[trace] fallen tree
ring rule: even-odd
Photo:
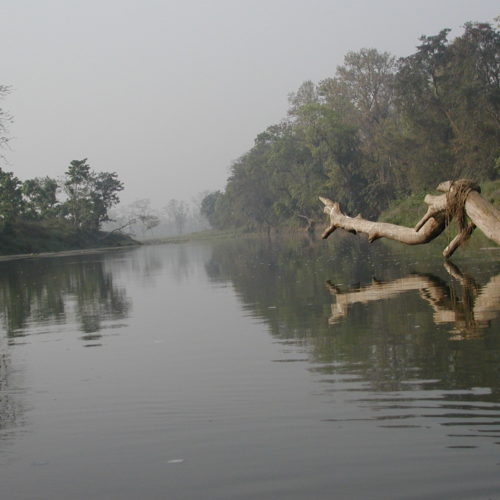
[[[366,233],[370,242],[383,237],[411,245],[415,245],[428,243],[442,233],[449,223],[454,219],[458,222],[459,232],[456,236],[443,251],[443,256],[448,259],[460,245],[470,237],[476,226],[490,239],[500,245],[500,211],[480,195],[480,187],[475,183],[466,179],[455,181],[447,181],[440,184],[436,189],[445,194],[439,195],[426,195],[424,201],[428,206],[427,212],[414,228],[388,223],[366,220],[360,214],[355,217],[350,217],[343,213],[339,203],[323,197],[319,199],[325,204],[324,213],[330,216],[330,224],[321,236],[325,240],[336,228],[341,228],[355,234],[360,233]]]

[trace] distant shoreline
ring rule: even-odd
[[[140,247],[140,242],[135,244],[125,245],[121,246],[105,247],[83,249],[67,250],[48,252],[5,255],[0,255],[0,262],[41,258],[62,257],[76,255],[81,255],[103,253],[111,251],[124,250]]]

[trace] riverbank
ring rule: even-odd
[[[414,194],[399,200],[395,200],[389,208],[381,214],[378,220],[409,227],[413,227],[425,213],[427,207],[423,200],[427,193]],[[264,232],[249,232],[233,230],[219,230],[214,229],[168,237],[147,239],[140,242],[145,245],[170,244],[176,244],[194,241],[203,241],[251,238],[268,234]],[[496,206],[500,205],[500,179],[481,184],[483,197]],[[274,236],[279,235],[308,236],[303,227],[293,226],[281,226],[271,230],[270,235]],[[494,244],[479,231],[475,231],[471,239],[474,247],[488,247],[495,249]],[[437,246],[449,243],[455,234],[454,223],[433,243]],[[327,225],[327,216],[317,221],[315,235],[318,239]]]
[[[29,256],[72,251],[80,252],[86,250],[128,247],[141,244],[128,236],[120,233],[94,232],[81,232],[75,231],[65,226],[35,223],[23,221],[14,225],[7,231],[0,232],[0,255],[9,258],[20,256]]]
[[[380,214],[378,220],[384,222],[389,222],[395,224],[413,227],[426,212],[427,206],[424,202],[425,195],[429,192],[422,192],[413,194],[402,199],[393,201],[389,208]],[[481,190],[481,194],[487,201],[496,206],[500,206],[500,179],[486,182],[480,184]]]
[[[207,230],[203,231],[162,238],[153,238],[145,240],[141,240],[141,244],[147,245],[168,244],[173,244],[184,243],[192,241],[200,241],[219,240],[235,238],[241,239],[247,237],[254,236],[258,233],[248,233],[231,230]]]
[[[0,262],[20,260],[39,258],[62,257],[77,255],[81,255],[94,254],[128,249],[138,245],[129,245],[127,246],[123,246],[107,247],[83,249],[62,251],[37,253],[6,255],[0,255]]]
[[[409,227],[413,227],[424,215],[427,209],[424,199],[427,192],[413,194],[401,200],[395,200],[387,210],[381,213],[378,219],[379,221],[386,222]],[[469,240],[464,244],[464,248],[480,250],[495,250],[500,249],[478,229],[473,232]],[[484,182],[480,184],[482,197],[495,206],[500,206],[500,179],[493,181]],[[439,237],[428,243],[428,245],[443,248],[448,245],[458,232],[457,224],[453,221]],[[386,241],[389,245],[394,243]]]

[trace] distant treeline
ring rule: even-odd
[[[267,229],[286,224],[296,224],[301,218],[320,219],[322,210],[317,195],[324,195],[342,203],[348,213],[362,212],[367,217],[377,217],[393,200],[434,187],[441,181],[466,177],[481,181],[497,178],[500,170],[500,31],[488,23],[466,23],[462,35],[449,42],[447,28],[434,36],[422,36],[416,53],[399,59],[386,52],[370,49],[347,53],[342,66],[337,67],[335,75],[317,83],[306,81],[289,98],[288,117],[258,135],[252,148],[234,163],[224,191],[211,192],[202,202],[202,212],[215,228]]]

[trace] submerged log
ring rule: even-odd
[[[370,242],[383,237],[411,245],[425,244],[437,237],[454,218],[458,221],[459,233],[445,249],[442,254],[448,259],[460,245],[469,238],[476,226],[490,239],[500,245],[500,211],[481,196],[479,186],[471,181],[464,179],[459,181],[448,181],[440,184],[436,189],[446,194],[436,196],[428,194],[423,201],[428,205],[428,210],[422,219],[412,228],[389,223],[371,221],[363,218],[360,213],[357,217],[350,217],[343,213],[340,204],[324,197],[319,198],[325,204],[324,213],[330,216],[330,225],[321,236],[325,240],[335,229],[341,228],[355,234],[359,232],[367,234]]]

